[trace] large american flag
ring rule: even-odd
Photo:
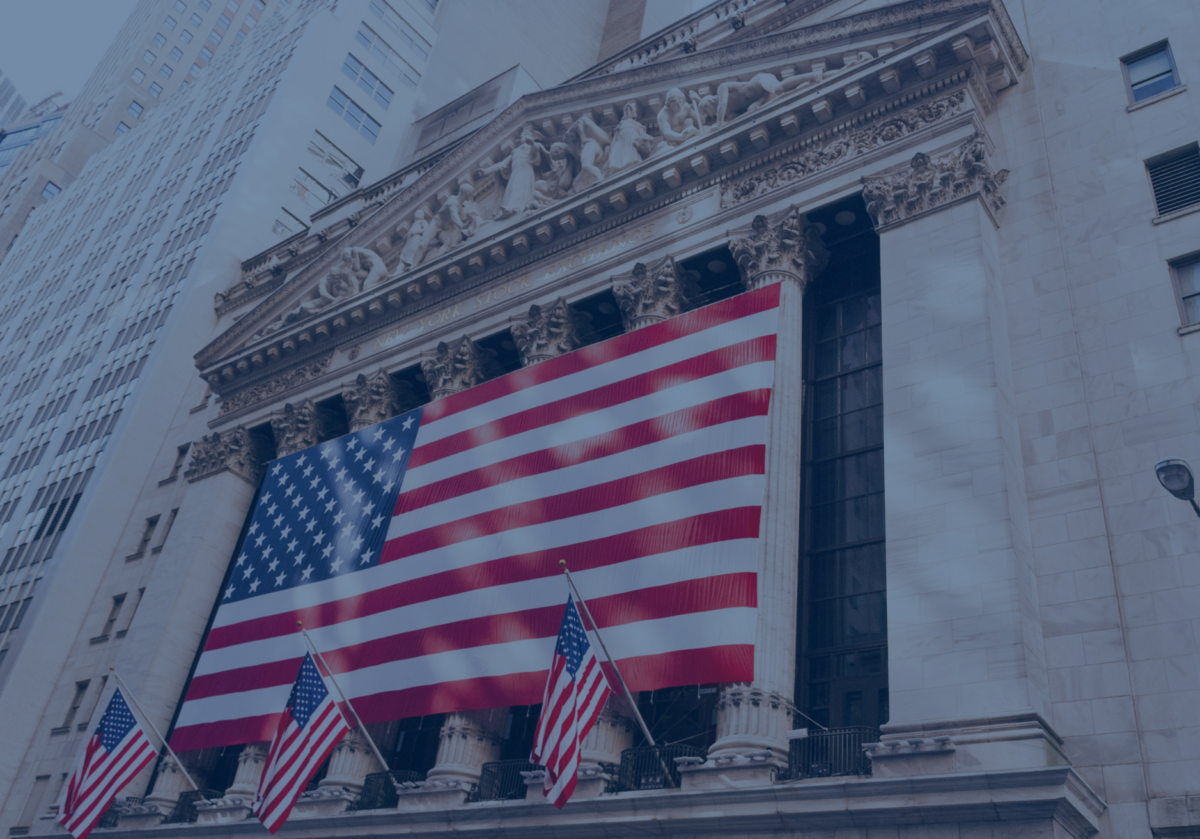
[[[305,649],[295,623],[301,619],[364,722],[444,712],[540,702],[562,614],[560,559],[566,559],[631,690],[753,679],[758,540],[764,485],[766,419],[773,381],[779,292],[768,286],[495,379],[388,421],[272,462],[250,528],[190,683],[171,742],[179,750],[269,740]]]
[[[111,804],[116,794],[156,757],[156,752],[127,705],[121,691],[116,689],[99,724],[88,742],[80,763],[68,780],[56,819],[77,839],[85,839]]]

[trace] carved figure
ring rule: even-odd
[[[666,94],[664,104],[657,115],[657,123],[662,136],[662,141],[659,145],[659,150],[679,145],[700,133],[700,129],[696,122],[696,114],[679,88],[672,88]]]
[[[504,160],[475,172],[477,177],[498,172],[506,181],[505,193],[501,201],[501,211],[497,218],[504,218],[538,208],[536,193],[536,169],[542,165],[543,157],[550,154],[539,141],[545,138],[530,126],[525,126],[521,131],[515,148]]]
[[[420,362],[432,399],[439,399],[478,384],[484,378],[482,358],[478,349],[468,336],[464,335],[452,344],[445,342],[440,342],[434,351],[424,354]]]
[[[623,109],[623,117],[613,135],[607,158],[607,172],[613,174],[638,165],[653,151],[655,141],[637,118],[637,101],[631,101],[626,103]]]
[[[343,387],[342,394],[351,431],[357,431],[383,421],[392,416],[395,410],[395,390],[393,382],[386,371],[381,370],[370,377],[359,373],[353,384]]]
[[[419,264],[418,259],[423,238],[431,225],[428,219],[428,214],[420,209],[415,212],[413,220],[407,232],[405,241],[399,257],[400,261],[406,269],[414,268]]]
[[[578,193],[602,179],[604,175],[600,167],[606,150],[612,141],[608,133],[587,116],[582,116],[568,129],[564,136],[565,141],[579,162],[580,170],[573,183],[573,190]]]
[[[439,255],[448,252],[476,234],[482,214],[474,199],[474,187],[468,183],[464,183],[459,186],[458,194],[449,196],[436,213],[434,220],[426,232],[418,254],[418,263],[422,263],[432,255]]]
[[[309,447],[317,442],[315,423],[316,407],[312,400],[306,400],[298,406],[287,402],[281,411],[272,413],[270,422],[276,443],[276,451],[279,456],[285,456]]]
[[[567,196],[571,190],[575,175],[575,170],[570,150],[567,144],[562,142],[556,142],[551,145],[549,153],[550,171],[546,177],[537,181],[535,187],[535,196],[541,206],[546,206]]]
[[[689,94],[696,121],[703,134],[715,127],[718,110],[718,96],[711,94],[702,96],[692,89]]]
[[[355,247],[344,248],[341,256],[342,264],[338,267],[358,279],[358,290],[364,290],[376,286],[386,278],[387,269],[383,259],[370,249]]]
[[[717,93],[717,125],[722,126],[731,119],[754,111],[768,104],[786,93],[820,82],[823,76],[822,70],[818,69],[808,73],[794,75],[785,80],[781,81],[771,73],[757,73],[747,82],[731,81],[720,84]]]
[[[314,291],[315,295],[301,302],[296,308],[286,312],[259,332],[259,336],[271,334],[283,328],[288,324],[308,317],[333,306],[358,294],[366,286],[376,285],[386,277],[387,269],[382,259],[371,250],[353,247],[342,249],[340,261],[318,283]]]
[[[522,363],[527,366],[573,351],[577,346],[575,323],[569,306],[565,299],[560,298],[544,308],[536,304],[531,306],[526,316],[510,318],[510,330],[521,357]]]

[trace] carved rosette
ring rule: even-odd
[[[465,336],[450,342],[440,342],[435,350],[423,353],[420,362],[432,399],[437,400],[477,385],[485,379],[483,356],[479,349],[469,337]]]
[[[613,293],[620,308],[626,331],[633,331],[673,317],[683,312],[688,304],[683,273],[676,265],[673,258],[669,255],[648,266],[643,263],[637,263],[630,274],[614,277],[613,284]]]
[[[276,444],[276,455],[281,457],[295,453],[317,444],[317,409],[315,403],[309,398],[297,404],[286,403],[283,408],[271,414],[270,421]]]
[[[386,371],[380,370],[369,377],[364,374],[359,374],[353,383],[343,388],[342,395],[349,421],[350,430],[354,432],[381,422],[395,415],[397,402],[394,382]]]
[[[194,443],[191,448],[191,466],[184,475],[191,482],[228,470],[256,485],[261,474],[263,465],[261,453],[247,429],[239,426],[224,432],[215,432]]]
[[[820,239],[825,227],[812,223],[795,205],[779,213],[755,216],[750,226],[731,232],[730,249],[742,272],[743,280],[749,291],[780,281],[789,280],[798,284],[801,290],[827,266],[830,255]]]
[[[867,209],[877,229],[889,227],[970,197],[978,196],[994,219],[1006,203],[1000,192],[1009,174],[1008,170],[993,172],[987,158],[985,145],[976,133],[953,150],[932,157],[922,151],[915,154],[906,170],[896,173],[862,178],[863,194]]]
[[[527,315],[510,318],[510,331],[517,346],[523,366],[529,366],[571,352],[579,346],[574,316],[566,300],[560,298],[545,307],[535,304],[530,307]]]

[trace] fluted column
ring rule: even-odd
[[[523,366],[529,366],[572,351],[579,346],[574,316],[566,299],[560,298],[545,306],[532,305],[526,315],[510,318],[510,330],[519,353]]]
[[[367,774],[384,771],[371,749],[365,737],[360,729],[353,729],[335,746],[332,752],[326,777],[319,782],[318,788],[346,788],[355,793],[361,791]]]
[[[671,256],[667,256],[651,264],[637,263],[630,274],[614,276],[612,291],[619,306],[626,331],[633,331],[666,320],[683,312],[687,307],[687,278]]]
[[[283,408],[270,414],[270,422],[276,444],[276,455],[281,457],[295,453],[317,444],[317,409],[315,403],[309,398],[297,404],[286,403]]]
[[[234,780],[232,785],[225,790],[226,797],[254,798],[270,746],[269,742],[259,742],[245,745],[242,752],[239,756]]]
[[[169,812],[177,802],[180,793],[191,788],[184,774],[173,759],[166,757],[160,762],[152,792],[144,798],[147,805],[157,805],[163,813]]]
[[[396,396],[394,382],[386,371],[380,370],[369,377],[360,373],[353,383],[344,387],[342,393],[351,432],[355,432],[379,423],[393,416],[396,411]]]
[[[766,752],[779,761],[786,761],[787,747],[786,733],[792,726],[799,563],[802,404],[803,386],[802,348],[803,296],[806,285],[822,270],[830,257],[819,238],[824,229],[809,222],[804,214],[794,207],[771,217],[757,216],[750,227],[732,233],[730,248],[741,269],[748,291],[779,283],[780,300],[774,383],[767,424],[765,492],[760,529],[758,561],[758,611],[753,682],[724,685],[719,702],[717,739],[710,751],[710,757],[717,758]]]

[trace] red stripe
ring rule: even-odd
[[[541,670],[503,676],[455,681],[385,692],[354,699],[354,707],[365,724],[439,713],[538,703],[543,698],[548,672]],[[631,691],[655,689],[696,683],[697,672],[714,682],[753,681],[753,645],[726,645],[715,647],[622,659],[618,663]],[[177,728],[170,740],[175,751],[193,750],[233,743],[260,742],[270,739],[279,715],[271,714]]]
[[[443,652],[517,641],[557,636],[562,619],[561,604],[516,612],[451,621],[440,625],[366,641],[322,653],[334,675],[369,667]],[[756,573],[739,573],[690,580],[593,599],[588,603],[600,628],[728,608],[753,608],[756,604]],[[187,701],[277,686],[293,682],[302,657],[194,676],[189,687]]]
[[[463,592],[561,575],[557,560],[565,558],[571,568],[580,571],[604,567],[626,561],[712,543],[758,537],[762,508],[755,506],[720,511],[628,531],[611,536],[531,553],[515,555],[459,569],[446,571],[312,607],[266,616],[212,629],[205,650],[219,649],[257,640],[294,634],[299,619],[309,630]]]
[[[732,395],[649,419],[579,441],[530,453],[447,478],[399,495],[395,515],[406,514],[425,506],[512,481],[550,472],[661,442],[680,435],[752,416],[766,416],[769,407],[770,389],[760,389]]]
[[[738,477],[765,474],[765,444],[756,444],[713,453],[560,494],[499,508],[411,533],[384,543],[380,563],[394,561],[483,537],[516,529],[570,518],[634,503],[687,488]]]
[[[739,295],[700,309],[680,315],[650,327],[625,334],[489,381],[425,406],[422,423],[424,425],[532,386],[564,377],[727,323],[779,306],[779,290],[776,284],[760,290]]]
[[[774,360],[776,335],[762,336],[695,356],[578,394],[507,415],[417,447],[412,454],[408,469],[414,469],[464,451],[518,434],[546,427],[657,393],[669,388],[754,363]],[[473,392],[475,387],[461,395]]]

